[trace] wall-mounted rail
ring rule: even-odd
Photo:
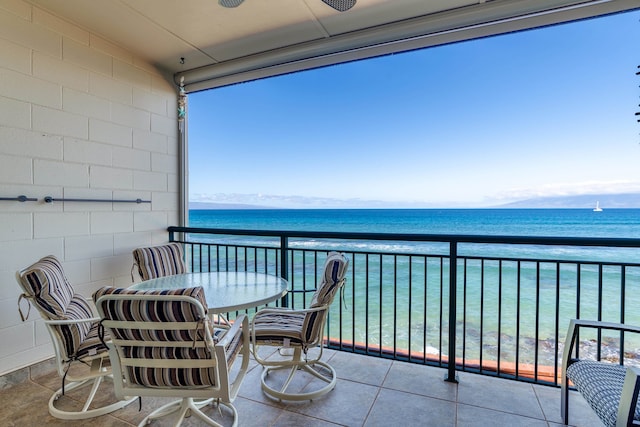
[[[68,198],[54,198],[50,196],[46,196],[43,200],[47,203],[53,203],[54,201],[67,202],[97,202],[102,203],[100,202],[111,203],[135,203],[139,204],[144,203],[151,203],[151,200],[134,199],[130,200],[114,199],[90,199]]]
[[[38,201],[38,199],[36,198],[30,198],[24,195],[19,195],[21,196],[13,197],[0,197],[0,201],[17,201],[21,202],[30,201]]]

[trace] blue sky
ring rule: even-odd
[[[636,12],[382,57],[230,86],[189,95],[189,128],[190,200],[257,204],[281,207],[467,207],[490,206],[531,197],[640,191],[640,125],[633,114],[640,109],[640,77],[635,75],[640,61],[640,12]]]

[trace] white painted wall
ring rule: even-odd
[[[21,321],[16,307],[20,291],[14,273],[50,253],[62,260],[67,276],[77,291],[87,296],[102,285],[127,285],[131,283],[132,248],[167,241],[166,226],[178,224],[178,181],[177,92],[169,76],[163,75],[141,59],[99,37],[19,0],[0,0],[0,197],[28,196],[38,198],[39,202],[0,201],[0,361],[0,375],[50,357],[52,353],[48,335],[34,309],[26,322]],[[75,198],[151,199],[152,204],[72,203],[43,203],[44,196]]]

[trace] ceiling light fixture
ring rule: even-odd
[[[321,0],[326,4],[336,10],[342,12],[346,11],[350,9],[355,5],[357,0]],[[222,6],[228,8],[234,8],[239,6],[245,0],[218,0],[218,3]]]
[[[229,8],[234,8],[240,5],[244,0],[219,0],[219,4],[224,7]]]
[[[322,0],[324,3],[328,5],[334,9],[339,11],[342,12],[346,11],[350,9],[356,4],[356,0]]]

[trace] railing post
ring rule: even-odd
[[[280,265],[280,275],[283,279],[288,280],[288,250],[289,252],[288,243],[288,237],[285,235],[280,235],[280,246],[281,250]],[[281,301],[282,307],[288,307],[288,293],[282,297]]]
[[[449,317],[448,350],[448,366],[447,373],[444,381],[456,383],[458,382],[456,374],[456,331],[457,309],[457,298],[456,294],[457,284],[457,240],[450,240],[450,251],[449,280]]]

